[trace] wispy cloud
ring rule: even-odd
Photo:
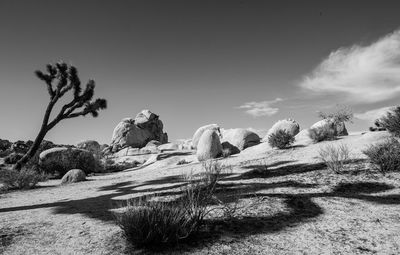
[[[275,114],[279,111],[279,108],[273,107],[271,106],[279,102],[284,100],[280,98],[276,98],[275,100],[256,102],[248,102],[236,108],[241,109],[246,109],[245,112],[246,113],[254,117],[271,116]]]
[[[384,107],[367,111],[363,113],[355,113],[354,116],[356,118],[362,120],[374,122],[377,119],[383,116],[394,107],[392,106],[388,107]]]
[[[310,74],[306,76],[300,84],[301,87],[323,94],[344,93],[346,100],[357,103],[367,103],[383,101],[400,95],[400,30],[396,31],[381,38],[368,46],[355,45],[347,48],[341,48],[333,52]]]

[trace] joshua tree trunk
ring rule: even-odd
[[[19,170],[35,155],[37,151],[40,147],[41,143],[43,140],[48,131],[48,123],[50,115],[54,105],[53,101],[51,101],[46,109],[41,128],[37,136],[34,141],[34,142],[25,155],[14,165],[14,169]]]
[[[40,130],[34,142],[25,155],[14,165],[14,169],[20,170],[37,152],[48,131],[61,121],[61,120],[80,116],[84,116],[90,113],[94,117],[98,117],[98,111],[107,107],[107,103],[105,99],[96,99],[95,101],[91,101],[93,97],[95,84],[93,80],[89,80],[83,93],[80,84],[76,68],[61,62],[54,65],[47,65],[47,74],[37,70],[36,73],[37,77],[45,82],[50,96],[50,101],[47,107]],[[70,90],[73,90],[73,97],[72,101],[64,105],[58,114],[53,120],[49,122],[50,116],[54,106],[63,95]]]

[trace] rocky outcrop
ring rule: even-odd
[[[270,135],[274,134],[275,133],[280,130],[283,130],[287,132],[293,136],[295,136],[299,133],[300,129],[300,127],[298,123],[295,120],[291,119],[283,119],[285,120],[280,120],[273,125],[268,131],[264,138],[262,140],[263,142],[267,142]]]
[[[239,149],[241,151],[249,147],[256,145],[260,143],[260,137],[255,133],[249,130],[240,128],[238,128],[234,129],[222,130],[222,141],[224,142],[228,142]]]
[[[195,149],[196,149],[201,136],[207,130],[212,130],[216,132],[218,136],[221,136],[220,129],[220,127],[216,124],[210,124],[201,127],[197,129],[193,136],[192,141],[192,148]]]
[[[348,136],[348,132],[344,123],[342,122],[338,122],[340,123],[336,123],[336,132],[337,136]]]
[[[76,147],[79,149],[81,149],[89,151],[97,158],[100,158],[101,152],[101,148],[100,144],[96,141],[92,140],[88,140],[78,143]]]
[[[160,142],[162,144],[168,142],[168,138],[167,134],[163,132],[163,124],[161,120],[159,120],[159,116],[155,114],[148,110],[144,110],[138,114],[135,119],[129,118],[123,119],[116,127],[113,132],[111,146],[111,151],[116,152],[122,149],[127,147],[140,148],[145,147],[147,143],[153,140]]]
[[[209,130],[205,130],[201,136],[197,145],[197,150],[196,154],[198,161],[202,161],[219,157],[222,153],[222,147],[219,136],[215,130],[207,129]]]
[[[75,183],[78,182],[84,181],[86,180],[86,176],[85,172],[80,169],[74,169],[70,170],[63,176],[61,180],[61,184]]]
[[[151,140],[151,141],[147,143],[145,147],[157,147],[161,145],[162,145],[162,143],[156,140]]]
[[[313,141],[310,137],[309,129],[303,129],[305,130],[301,130],[295,137],[295,143],[299,145],[299,144],[304,145],[308,145],[313,143]]]
[[[54,148],[47,150],[43,151],[39,156],[39,165],[42,170],[47,173],[54,174],[58,177],[62,176],[68,171],[72,169],[79,169],[83,170],[87,174],[96,171],[97,164],[95,159],[92,153],[86,150],[79,149],[73,148],[60,147],[58,148]]]
[[[161,151],[172,151],[177,150],[179,149],[179,145],[174,143],[168,143],[158,146],[158,149]]]

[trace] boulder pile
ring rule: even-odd
[[[168,143],[168,138],[167,133],[163,133],[163,124],[158,115],[155,114],[148,110],[144,110],[137,114],[135,119],[130,118],[126,118],[121,121],[114,129],[112,137],[112,141],[110,147],[111,152],[117,152],[123,149],[128,147],[137,148],[142,148],[146,146],[150,141],[157,141],[161,144]]]

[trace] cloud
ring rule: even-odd
[[[368,46],[355,45],[347,48],[341,48],[333,52],[324,60],[315,69],[312,73],[306,76],[300,84],[301,87],[322,94],[340,94],[345,95],[347,101],[355,103],[369,103],[383,101],[393,98],[400,95],[400,30],[396,31],[381,38]]]
[[[245,113],[246,113],[254,117],[269,116],[271,116],[275,114],[279,111],[279,108],[275,108],[271,106],[278,102],[283,101],[283,99],[279,98],[275,98],[277,99],[269,101],[253,102],[248,102],[236,108],[241,109],[246,109]]]
[[[355,113],[354,116],[356,118],[362,120],[374,122],[377,119],[383,116],[384,115],[394,107],[395,106],[392,106],[388,107],[384,107],[367,111],[363,113]]]

